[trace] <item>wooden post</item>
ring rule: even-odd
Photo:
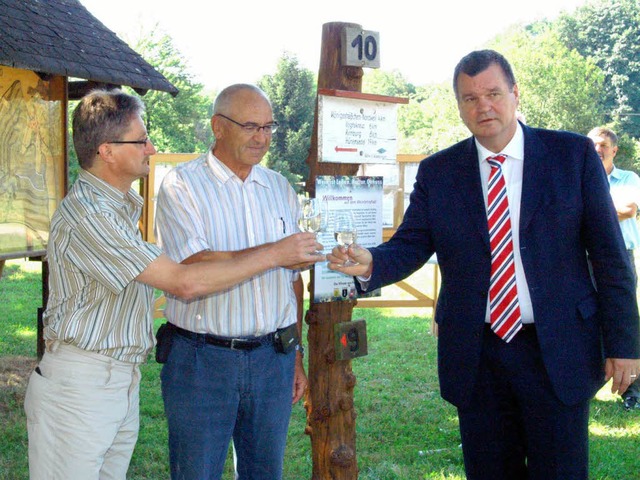
[[[311,438],[313,468],[311,480],[355,480],[358,475],[355,440],[355,417],[353,390],[357,380],[352,372],[350,360],[336,360],[333,329],[335,324],[350,321],[355,301],[315,303],[311,297],[310,308],[305,317],[308,325],[309,390],[305,404],[307,415],[306,432]],[[341,32],[344,27],[363,28],[356,24],[333,22],[323,25],[320,65],[318,79],[318,88],[334,89],[361,92],[363,68],[341,66]],[[317,175],[356,175],[359,164],[342,164],[318,163],[317,133],[318,129],[317,105],[311,144],[307,161],[311,172],[305,186],[311,197],[315,197],[315,179]],[[309,291],[313,292],[314,276],[312,271]]]

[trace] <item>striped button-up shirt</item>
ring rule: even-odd
[[[142,199],[133,189],[125,194],[86,171],[81,169],[79,177],[53,216],[47,253],[49,265],[49,297],[47,309],[44,315],[44,339],[48,345],[55,341],[74,345],[79,348],[109,356],[122,362],[142,363],[154,344],[152,310],[153,288],[133,280],[162,253],[159,248],[142,240],[137,224],[141,211]]]
[[[171,258],[179,262],[201,251],[237,251],[276,241],[297,231],[298,202],[294,191],[283,176],[259,165],[254,166],[244,182],[210,152],[194,160],[180,165],[165,176],[158,194],[155,231],[158,243]],[[252,277],[229,289],[191,301],[182,301],[168,295],[165,315],[169,321],[187,330],[224,336],[260,336],[296,322],[296,300],[292,284],[298,274],[283,268],[274,268]]]

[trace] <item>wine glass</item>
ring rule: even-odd
[[[300,201],[300,213],[298,221],[298,225],[301,231],[308,232],[316,234],[321,231],[326,225],[326,221],[327,213],[320,199],[314,198],[302,198]],[[322,251],[316,251],[315,254],[322,255]]]
[[[334,237],[338,244],[346,249],[351,245],[355,243],[357,238],[357,231],[354,216],[351,210],[336,211],[334,225]],[[342,264],[345,266],[351,266],[358,265],[358,263],[348,259]]]

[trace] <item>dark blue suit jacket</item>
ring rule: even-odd
[[[520,228],[520,252],[530,292],[542,357],[556,394],[567,405],[591,398],[604,382],[604,358],[637,358],[639,354],[639,325],[633,275],[610,196],[604,168],[589,139],[573,133],[535,129],[524,126],[525,149]],[[369,290],[397,282],[421,267],[436,252],[442,275],[442,285],[435,312],[439,330],[438,361],[441,395],[459,408],[465,406],[477,376],[483,333],[490,274],[490,251],[488,230],[475,141],[470,138],[423,160],[420,165],[410,203],[401,226],[388,242],[372,249],[374,268]],[[587,251],[592,264],[597,291],[589,273]]]

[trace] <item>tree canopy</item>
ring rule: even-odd
[[[596,99],[601,101],[607,116],[606,122],[611,122],[618,133],[626,133],[635,138],[640,138],[640,6],[637,0],[596,0],[587,3],[571,14],[565,13],[558,19],[556,26],[560,40],[571,50],[575,50],[584,57],[592,60],[604,73],[603,91]]]
[[[182,55],[175,46],[170,36],[156,27],[150,30],[148,34],[138,39],[133,47],[139,53],[174,85],[180,90],[175,98],[164,92],[150,91],[143,98],[146,108],[146,118],[148,134],[159,152],[168,153],[193,153],[205,151],[212,143],[212,134],[209,121],[212,111],[212,98],[204,93],[202,85],[194,80]]]
[[[314,122],[316,82],[313,74],[308,70],[301,67],[296,57],[285,52],[279,61],[275,75],[264,75],[257,84],[271,100],[275,118],[280,126],[273,136],[270,150],[264,159],[267,166],[283,174],[293,185],[305,179],[308,175],[308,165],[306,164]]]
[[[574,11],[564,13],[555,21],[540,21],[527,25],[510,26],[486,45],[503,53],[513,66],[520,90],[521,110],[528,124],[538,127],[569,130],[585,134],[596,125],[607,125],[619,134],[620,148],[615,164],[636,170],[635,156],[640,135],[640,7],[637,0],[592,0]],[[193,80],[180,52],[176,49],[170,37],[155,26],[131,45],[181,91],[175,99],[162,92],[150,92],[143,97],[147,108],[149,134],[160,152],[202,152],[211,144],[210,120],[212,97],[203,91],[203,86]],[[365,70],[362,91],[382,95],[408,97],[411,103],[398,109],[399,153],[431,154],[468,136],[469,132],[460,120],[450,80],[441,84],[412,85],[399,71]],[[272,146],[264,161],[267,166],[281,172],[294,184],[308,177],[307,159],[313,128],[316,97],[316,81],[314,73],[301,67],[296,56],[284,51],[273,75],[263,75],[258,84],[271,99],[275,118],[281,126],[272,138]]]
[[[528,28],[517,26],[495,39],[489,46],[503,54],[511,63],[519,86],[521,110],[530,125],[543,128],[567,130],[585,134],[594,126],[603,122],[602,105],[598,100],[602,88],[604,75],[591,59],[585,58],[574,50],[569,50],[559,39],[556,33],[548,27],[538,28]]]

